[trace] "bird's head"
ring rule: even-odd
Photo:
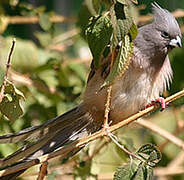
[[[162,9],[157,3],[153,3],[152,6],[154,14],[154,21],[152,24],[152,26],[156,34],[154,34],[158,44],[159,45],[163,48],[164,48],[164,51],[169,51],[176,47],[182,47],[181,39],[182,37],[180,29],[178,24],[176,20],[170,12],[165,9]]]

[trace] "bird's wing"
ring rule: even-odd
[[[104,80],[107,77],[110,71],[110,66],[112,58],[112,54],[110,53],[109,52],[108,56],[104,57],[101,58],[99,68],[101,72],[101,76]],[[95,64],[94,60],[95,59],[93,59],[90,66],[91,71],[90,71],[87,82],[89,82],[93,77],[94,76],[97,69],[95,69],[94,62]],[[115,50],[114,58],[116,58],[118,54],[119,48],[119,46],[117,46],[117,48]]]

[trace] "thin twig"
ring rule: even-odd
[[[184,129],[184,123],[182,119],[183,118],[180,118],[179,112],[173,105],[172,109],[171,109],[175,118],[177,123],[177,127],[176,128],[172,134],[176,136],[178,136]],[[161,152],[169,142],[169,141],[167,138],[163,143],[159,145],[159,148]]]
[[[38,24],[40,22],[40,18],[37,16],[28,17],[16,16],[8,16],[6,17],[8,20],[8,24]],[[76,18],[70,17],[65,17],[61,15],[57,15],[52,17],[51,16],[50,20],[52,23],[56,23],[71,22],[76,22]],[[184,17],[184,11],[182,9],[178,9],[172,12],[173,16],[177,18]],[[139,16],[139,22],[147,22],[151,20],[152,20],[152,16],[151,16],[145,15],[147,16]]]
[[[7,168],[9,169],[1,170],[0,173],[0,177],[5,176],[9,174],[11,174],[21,170],[29,168],[40,163],[38,159],[35,159],[33,160],[19,164],[12,167]]]
[[[104,121],[103,128],[105,129],[109,127],[109,120],[108,122],[109,118],[109,114],[111,103],[111,99],[112,87],[111,84],[108,88],[107,86],[107,97],[105,106],[104,117]],[[111,47],[111,53],[112,53],[110,67],[110,71],[111,71],[115,58],[115,51],[114,49],[113,51]]]
[[[169,168],[165,167],[167,168],[158,168],[154,169],[154,175],[157,176],[164,176],[175,175],[184,174],[184,168],[182,167]]]
[[[48,162],[46,162],[48,161],[44,162],[41,164],[39,174],[37,180],[43,180],[47,173]]]
[[[139,16],[138,21],[144,23],[146,23],[152,20],[154,18],[152,16],[148,15],[141,15],[143,16]],[[175,18],[179,18],[184,17],[184,10],[180,9],[178,9],[172,12],[172,13]]]
[[[143,126],[143,127],[153,131],[154,132],[155,132],[161,136],[168,140],[179,147],[184,150],[184,142],[180,139],[175,136],[167,131],[163,129],[151,122],[143,119],[139,119],[139,120],[135,122],[137,124]]]
[[[109,127],[109,120],[108,122],[109,116],[110,106],[111,98],[112,86],[109,86],[107,89],[107,98],[105,106],[104,118],[104,122],[103,127],[105,129]]]
[[[111,133],[109,133],[108,136],[117,146],[130,156],[135,158],[141,161],[142,163],[143,160],[137,156],[137,155],[132,152],[131,152],[124,147],[124,146],[119,143],[117,137]]]
[[[8,24],[38,24],[40,21],[40,17],[36,16],[29,17],[15,16],[9,16],[7,17],[8,21]],[[76,22],[76,19],[71,17],[66,17],[59,15],[51,17],[50,16],[50,20],[52,23],[56,23],[71,22]]]
[[[6,80],[8,76],[8,72],[11,64],[11,57],[15,46],[16,40],[16,38],[13,38],[12,44],[8,58],[7,64],[6,65],[6,69],[5,78]]]
[[[4,92],[6,84],[6,80],[8,79],[8,73],[10,68],[11,62],[11,57],[15,46],[16,40],[17,39],[13,38],[12,45],[8,56],[8,60],[7,61],[5,74],[1,88],[0,95],[0,104],[2,101],[4,96]]]
[[[184,151],[181,151],[168,165],[167,167],[171,168],[172,170],[172,168],[182,166],[182,165],[184,161]]]
[[[39,160],[38,163],[33,164],[35,165],[47,161],[47,160],[57,158],[55,157],[60,156],[61,159],[66,157],[68,153],[69,153],[81,147],[82,147],[92,141],[96,140],[96,139],[105,135],[107,134],[102,129],[97,132],[87,137],[85,137],[79,140],[75,141],[67,146],[59,148],[57,150],[46,155],[40,156],[42,157],[36,158]],[[109,127],[108,131],[109,133],[114,131],[124,126],[125,126],[139,118],[157,109],[159,107],[157,106],[152,106],[150,107],[145,109],[135,114],[130,117],[115,124]],[[184,96],[184,90],[181,91],[165,99],[166,103],[171,102],[183,96]],[[10,168],[0,171],[0,177],[5,175],[13,173],[18,171],[16,167],[11,167],[11,171],[9,170]],[[178,141],[178,137],[177,139],[177,142],[180,142],[178,143],[176,143],[176,141],[172,141],[174,143],[178,146],[183,148],[184,146],[181,140]],[[33,166],[32,164],[29,166],[22,166],[22,169],[26,169]],[[34,162],[32,162],[33,160],[28,163]]]

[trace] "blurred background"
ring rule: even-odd
[[[13,53],[11,69],[9,73],[9,78],[24,95],[26,100],[21,102],[24,110],[23,116],[11,123],[7,118],[0,114],[0,135],[12,132],[16,132],[20,130],[31,126],[40,124],[65,112],[80,103],[82,95],[86,82],[92,57],[85,38],[85,30],[89,17],[95,14],[92,4],[92,0],[55,0],[51,1],[47,0],[0,0],[0,84],[3,80],[8,55],[14,36],[16,39],[16,46]],[[101,139],[92,143],[79,154],[70,160],[61,161],[59,158],[49,164],[48,175],[48,180],[61,179],[112,179],[115,169],[127,161],[129,157],[107,139]],[[152,143],[157,145],[161,150],[163,158],[156,169],[155,174],[159,180],[180,180],[184,179],[184,155],[180,148],[162,138],[157,134],[150,131],[135,124],[132,124],[116,132],[121,141],[128,148],[133,151],[145,143]],[[184,140],[184,99],[180,98],[169,106],[164,112],[155,112],[145,118],[162,128]],[[180,49],[176,49],[169,55],[174,72],[174,79],[170,90],[164,93],[165,97],[183,89],[184,85],[184,48]],[[142,26],[150,21],[151,5],[152,0],[138,0],[138,5],[132,5],[132,13],[138,26]],[[184,0],[157,0],[156,2],[163,7],[173,12],[179,23],[183,34],[184,30]],[[0,157],[2,158],[12,153],[24,144],[20,143],[16,144],[0,144]],[[175,172],[168,174],[161,174],[167,170],[160,169],[166,167],[179,157],[180,161],[180,172],[177,165]],[[21,176],[25,179],[34,179],[38,168],[34,167]]]

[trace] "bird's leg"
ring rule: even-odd
[[[162,111],[167,107],[167,103],[166,103],[164,98],[162,97],[160,97],[158,98],[153,101],[150,101],[152,102],[145,107],[147,108],[153,106],[158,103],[159,103],[161,107],[161,111]]]

